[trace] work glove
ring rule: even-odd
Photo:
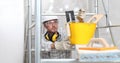
[[[62,41],[60,42],[56,42],[55,44],[55,48],[58,50],[71,50],[73,45],[71,45],[69,41]]]

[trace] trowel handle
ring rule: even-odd
[[[75,18],[74,11],[67,11],[65,12],[66,16],[67,23],[66,23],[67,35],[70,36],[70,30],[69,23],[70,21],[75,22]]]
[[[101,20],[100,19],[105,15],[101,14],[97,14],[93,16],[87,21],[87,23],[91,23],[94,18],[96,20],[92,23],[99,23],[97,22]]]
[[[92,44],[96,42],[97,42],[103,45],[103,47],[110,47],[110,46],[107,41],[103,38],[93,38],[89,41],[89,45],[88,43],[87,47],[93,47]]]

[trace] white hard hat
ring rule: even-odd
[[[58,17],[56,16],[42,16],[42,22],[43,22],[54,19],[58,19]]]

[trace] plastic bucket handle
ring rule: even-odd
[[[97,22],[101,20],[100,19],[105,15],[101,14],[95,14],[97,15],[93,15],[87,22],[87,23],[91,23],[91,22],[95,17],[96,20],[92,23],[99,23]]]

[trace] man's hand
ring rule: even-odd
[[[55,49],[55,44],[53,42],[51,45],[51,49]]]

